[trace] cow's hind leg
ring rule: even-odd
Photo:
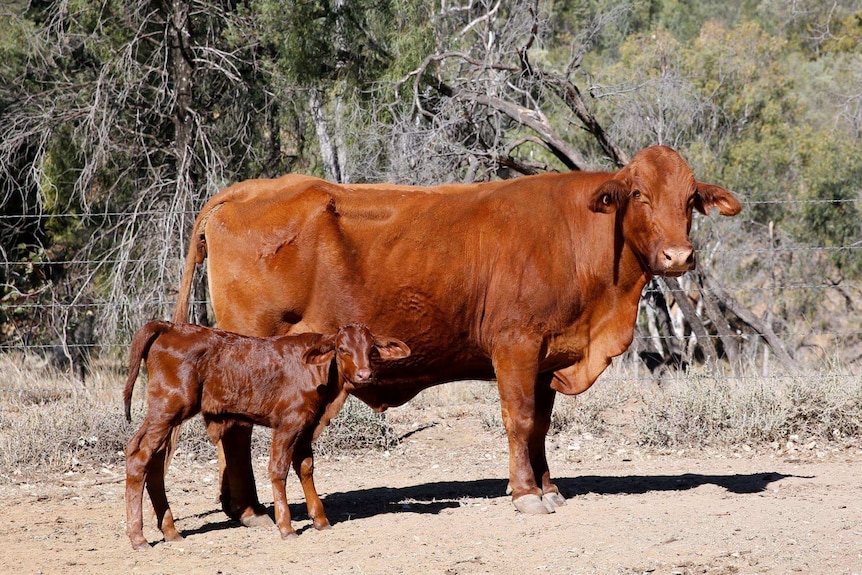
[[[272,522],[264,507],[259,503],[252,466],[251,453],[251,445],[252,425],[235,424],[225,425],[220,443],[218,443],[221,481],[221,500],[224,511],[231,517],[237,519],[246,527],[272,527]]]

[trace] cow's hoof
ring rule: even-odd
[[[170,542],[176,542],[183,541],[184,538],[179,533],[169,534],[165,534],[165,541]]]
[[[533,494],[529,494],[518,497],[512,501],[518,511],[523,513],[532,515],[554,513],[554,507],[545,503],[542,497]]]
[[[268,514],[254,515],[254,513],[240,519],[243,526],[251,528],[256,527],[271,528],[274,524],[274,523]]]
[[[281,532],[281,536],[282,540],[290,540],[297,539],[298,535],[295,531],[291,530],[292,531],[285,532]]]
[[[566,505],[566,499],[562,495],[557,492],[549,492],[544,494],[542,498],[545,505],[550,505],[554,509]]]
[[[327,521],[323,521],[325,522],[314,522],[313,525],[315,529],[316,530],[320,531],[321,530],[326,530],[331,528],[331,524]]]

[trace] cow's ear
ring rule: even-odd
[[[410,348],[403,342],[395,338],[381,337],[376,337],[374,342],[381,359],[386,361],[393,360],[402,359],[410,356],[411,352]]]
[[[327,363],[333,359],[335,352],[335,335],[330,335],[325,337],[304,351],[302,359],[305,364],[316,365]]]
[[[600,213],[611,213],[620,208],[630,192],[629,186],[624,182],[616,179],[612,179],[604,183],[594,192],[590,200],[589,207],[592,211]]]
[[[742,207],[741,204],[734,194],[725,189],[715,185],[697,182],[696,187],[697,190],[694,199],[694,205],[696,209],[705,215],[708,215],[711,208],[716,207],[719,209],[719,213],[724,216],[734,216],[741,212]]]

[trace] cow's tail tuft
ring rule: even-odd
[[[157,337],[171,328],[171,324],[167,322],[155,320],[147,323],[136,333],[130,346],[129,359],[129,373],[125,385],[123,396],[126,420],[131,422],[131,401],[135,383],[140,370],[141,362],[146,359],[152,344],[157,338]]]

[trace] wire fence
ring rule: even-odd
[[[722,290],[737,299],[762,302],[755,313],[772,325],[797,356],[815,357],[816,361],[805,363],[806,369],[828,369],[834,377],[859,379],[855,371],[862,359],[862,276],[834,279],[823,273],[823,259],[834,254],[862,254],[862,237],[861,233],[844,245],[786,245],[771,241],[741,245],[731,242],[720,250],[722,261],[731,262],[766,256],[774,260],[787,256],[795,259],[797,268],[809,271],[801,277],[752,280],[743,275],[722,286]],[[0,355],[33,355],[45,358],[58,356],[61,362],[73,363],[79,358],[105,356],[117,359],[123,356],[130,342],[130,334],[119,334],[96,341],[81,340],[70,335],[48,342],[26,335],[28,328],[35,332],[40,326],[18,326],[17,334],[0,325]],[[15,312],[44,322],[61,315],[92,313],[96,318],[116,303],[108,301],[85,301],[38,292],[24,293],[8,284],[0,286],[0,303],[7,315]],[[173,261],[145,257],[124,259],[116,257],[77,259],[72,256],[43,262],[38,258],[0,261],[0,266],[8,270],[42,265],[91,268],[124,264],[181,269],[185,254],[177,254]],[[0,226],[14,227],[16,222],[41,225],[52,218],[92,220],[176,216],[196,216],[197,212],[165,210],[111,211],[88,214],[64,213],[0,214]],[[736,329],[732,335],[740,344],[749,346],[748,369],[733,373],[736,378],[781,378],[795,375],[773,361],[770,368],[765,367],[768,348],[765,336],[755,331]],[[680,328],[674,333],[647,333],[645,329],[638,329],[632,350],[639,349],[638,345],[672,340],[683,347],[695,339],[691,329]],[[768,200],[744,201],[745,207],[771,205],[859,205],[862,201],[862,191],[858,197],[848,199]],[[138,309],[148,309],[161,314],[174,307],[174,295],[166,293],[125,303]],[[655,379],[655,374],[639,367],[638,356],[631,350],[624,355],[639,379]],[[776,312],[775,308],[794,298],[807,302],[798,317],[792,317],[796,310]],[[705,337],[718,347],[722,342],[722,334],[709,332]],[[652,284],[643,292],[642,305],[656,288]],[[709,287],[695,286],[694,291],[702,295],[710,295]],[[1,246],[3,257],[11,251],[9,246]],[[618,373],[602,377],[613,379],[621,377]],[[208,302],[197,300],[192,305],[204,305]],[[0,383],[0,392],[10,391]]]

